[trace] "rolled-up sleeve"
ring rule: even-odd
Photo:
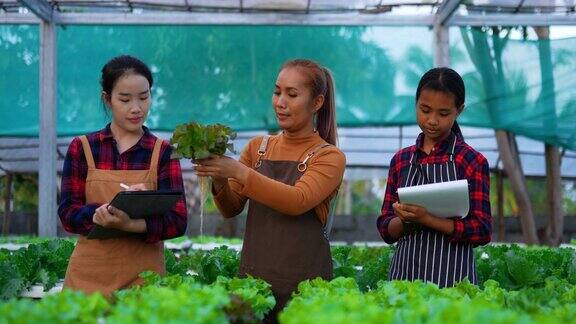
[[[145,219],[147,227],[146,240],[147,243],[152,243],[184,235],[187,225],[187,210],[185,196],[185,194],[167,214],[160,217],[151,217]],[[158,190],[180,191],[184,192],[184,188],[180,163],[178,159],[173,159],[170,157],[172,149],[167,143],[163,143],[163,152],[159,163],[158,176]]]
[[[100,206],[97,204],[86,204],[85,186],[86,182],[87,170],[88,169],[81,142],[79,138],[74,138],[70,144],[64,162],[61,183],[61,196],[58,211],[59,217],[64,229],[68,232],[77,234],[86,235],[93,229],[94,225],[92,220],[95,210]]]
[[[391,159],[384,198],[381,210],[381,214],[377,219],[377,228],[382,238],[386,243],[391,244],[397,241],[388,233],[388,226],[391,220],[396,217],[392,205],[399,200],[398,199],[397,191],[401,164],[399,160],[399,154],[397,154]]]
[[[467,242],[474,246],[485,245],[491,241],[492,221],[490,202],[490,183],[489,168],[487,160],[482,155],[478,154],[472,157],[463,156],[464,177],[468,180],[469,184],[470,211],[466,218],[454,219],[454,231],[450,237],[451,241],[458,242]]]

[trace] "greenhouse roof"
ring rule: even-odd
[[[0,23],[29,23],[40,22],[38,17],[61,24],[267,24],[326,25],[431,25],[436,24],[477,26],[490,25],[574,25],[576,20],[574,0],[428,0],[421,1],[407,0],[215,0],[145,0],[141,1],[125,0],[110,1],[70,0],[10,0],[0,2]]]

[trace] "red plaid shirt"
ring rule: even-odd
[[[456,142],[454,159],[457,170],[457,179],[467,179],[469,184],[470,210],[467,217],[454,219],[454,231],[450,238],[456,242],[467,242],[475,246],[487,244],[491,241],[492,221],[489,194],[490,182],[489,167],[486,158],[467,144],[459,137]],[[395,154],[391,161],[385,194],[380,216],[377,221],[377,227],[384,241],[388,243],[396,242],[388,233],[388,224],[395,216],[392,204],[398,201],[397,190],[408,170],[412,154],[418,149],[419,153],[417,162],[421,164],[444,163],[448,161],[450,152],[450,137],[440,143],[437,143],[429,156],[421,150],[424,136],[422,132],[418,137],[415,145],[402,149]]]
[[[61,186],[61,198],[58,213],[63,226],[66,231],[83,235],[87,235],[94,226],[92,218],[98,204],[86,204],[85,187],[88,168],[82,144],[79,138],[74,138],[70,144],[64,163]],[[152,153],[157,137],[150,133],[148,129],[144,126],[144,134],[136,145],[119,155],[115,141],[110,130],[110,124],[105,128],[87,136],[94,158],[96,168],[107,170],[145,170],[150,168],[150,162]],[[151,243],[183,235],[187,225],[187,212],[185,198],[182,198],[168,214],[163,217],[145,219],[147,225],[146,242]],[[167,142],[163,141],[161,148],[157,179],[158,190],[184,190],[181,170],[179,160],[169,158],[172,150]]]

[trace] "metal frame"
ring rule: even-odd
[[[39,143],[39,164],[39,188],[43,188],[39,192],[38,217],[38,234],[41,236],[57,236],[57,169],[56,165],[57,157],[56,106],[56,96],[57,92],[56,71],[57,54],[56,43],[56,27],[54,23],[44,21],[41,23],[40,54],[40,114]]]
[[[444,0],[439,7],[436,13],[436,19],[435,23],[441,26],[448,25],[453,15],[460,5],[463,0]]]
[[[41,19],[40,26],[40,70],[39,87],[40,91],[39,142],[39,162],[39,188],[43,188],[39,192],[38,217],[38,235],[43,236],[57,236],[57,173],[56,162],[57,158],[56,105],[56,75],[57,53],[56,42],[57,38],[53,10],[49,3],[44,0],[18,0]]]
[[[503,14],[485,15],[475,14],[463,15],[455,14],[453,10],[451,15],[442,10],[439,14],[417,15],[404,15],[353,13],[312,13],[308,14],[302,13],[206,13],[184,12],[148,13],[64,13],[54,12],[51,19],[55,23],[59,25],[75,24],[110,25],[312,25],[376,26],[427,26],[432,27],[437,24],[444,26],[531,26],[576,25],[576,14],[569,14],[563,15],[555,13],[539,14]],[[40,23],[41,19],[32,14],[0,13],[0,24],[33,24]]]
[[[28,8],[38,17],[44,21],[51,22],[53,21],[53,14],[54,12],[52,7],[47,1],[43,0],[17,0],[21,3]]]
[[[344,25],[348,26],[361,25],[373,25],[404,26],[408,25],[429,26],[433,23],[434,16],[404,15],[392,16],[383,14],[379,15],[358,13],[328,14],[310,13],[312,14],[278,13],[195,13],[173,12],[175,13],[141,14],[88,14],[76,13],[58,14],[57,24],[92,24],[167,25]]]
[[[0,24],[38,24],[42,21],[38,17],[33,14],[26,14],[4,13],[0,13]]]
[[[450,25],[453,26],[541,26],[576,25],[576,14],[568,14],[564,15],[558,14],[509,14],[487,15],[481,15],[476,14],[464,16],[458,15],[453,16]]]
[[[444,0],[436,12],[433,26],[434,32],[434,41],[433,45],[434,51],[434,60],[436,66],[450,66],[449,41],[449,29],[448,25],[454,13],[460,5],[463,0]]]

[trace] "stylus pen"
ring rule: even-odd
[[[127,185],[123,183],[120,183],[120,186],[125,189],[128,190],[131,188]]]

